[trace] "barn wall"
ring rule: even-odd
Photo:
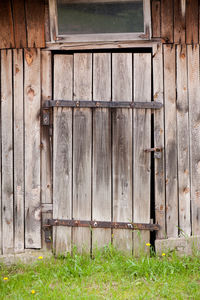
[[[180,2],[179,0],[161,0],[163,1],[152,0],[152,28],[153,38],[158,38],[160,41],[159,45],[154,45],[153,56],[154,101],[158,100],[164,103],[164,110],[155,114],[155,145],[163,147],[163,157],[159,160],[155,160],[155,202],[156,222],[160,224],[162,228],[157,235],[158,240],[172,237],[196,235],[200,235],[200,192],[199,185],[200,181],[199,172],[199,140],[200,136],[199,117],[200,110],[198,97],[199,93],[199,7],[198,0],[186,1],[186,14],[182,17]]]
[[[48,17],[44,27],[44,19],[48,14],[48,6],[42,1],[21,1],[13,0],[11,5],[11,1],[0,1],[0,22],[1,26],[0,39],[0,49],[11,48],[24,48],[26,49],[1,50],[1,136],[0,145],[1,159],[0,170],[1,174],[0,187],[0,248],[2,253],[20,252],[27,248],[36,248],[47,247],[43,242],[44,233],[41,229],[41,220],[51,217],[52,205],[51,150],[51,139],[48,128],[41,129],[40,120],[41,101],[52,98],[52,88],[51,51],[42,51],[38,48],[45,47],[45,35],[48,42],[49,31]],[[186,16],[182,17],[178,0],[152,0],[152,25],[153,39],[158,41],[153,45],[153,77],[154,101],[164,102],[164,109],[156,112],[154,116],[154,130],[155,146],[164,148],[160,159],[155,159],[155,212],[156,222],[162,226],[157,235],[158,240],[168,237],[177,237],[182,234],[191,235],[200,234],[200,144],[200,124],[199,120],[200,108],[198,101],[199,87],[199,5],[197,0],[187,1]]]

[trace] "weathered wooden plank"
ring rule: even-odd
[[[178,0],[174,0],[174,42],[180,44],[184,44],[185,42],[185,37],[186,33],[185,30],[186,26],[186,22],[185,15],[182,14],[182,10],[181,5],[182,1]]]
[[[27,46],[26,26],[25,19],[26,21],[25,14],[25,7],[24,0],[12,0],[13,11],[14,27],[15,45],[16,48],[26,48]]]
[[[173,43],[174,38],[173,35],[173,0],[162,0],[161,3],[161,36],[163,40],[167,43]]]
[[[177,145],[176,122],[176,94],[175,77],[176,73],[175,62],[175,46],[168,45],[164,45],[164,88],[165,110],[165,149],[166,171],[166,215],[167,237],[176,237],[178,234],[178,196],[177,189],[178,191],[177,182]]]
[[[199,186],[200,178],[200,143],[199,145],[200,137],[200,129],[199,114],[200,114],[199,101],[199,46],[187,46],[187,54],[188,76],[188,84],[189,106],[189,117],[190,139],[190,157],[191,179],[191,209],[192,231],[192,235],[198,235],[200,232],[200,184]]]
[[[51,41],[50,26],[50,22],[49,7],[49,3],[45,3],[45,40],[46,42],[50,42]]]
[[[54,134],[53,138],[54,142],[53,157],[53,208],[53,218],[72,218],[72,112],[71,108],[54,108]],[[59,97],[68,98],[72,98],[73,88],[73,55],[54,55],[54,100],[58,99]],[[54,245],[54,249],[57,254],[63,253],[71,251],[71,228],[64,228],[54,228],[54,235],[53,239]]]
[[[153,0],[152,3],[152,36],[155,37],[161,37],[161,8],[160,1],[158,0]]]
[[[92,215],[93,220],[107,221],[111,221],[111,115],[108,109],[104,108],[93,111],[93,116],[93,186]],[[93,100],[99,99],[101,101],[109,101],[111,98],[111,53],[95,53],[93,56]],[[102,247],[111,242],[111,229],[93,229],[92,236],[93,249],[95,246]]]
[[[13,106],[14,114],[13,112],[14,122],[14,183],[14,244],[15,252],[20,252],[24,251],[24,99],[23,84],[24,80],[23,71],[23,50],[13,50],[13,70],[14,96]]]
[[[157,233],[157,238],[165,238],[165,178],[165,160],[164,139],[164,109],[154,112],[154,146],[157,147],[164,148],[159,159],[155,158],[154,163],[155,169],[154,173],[155,179],[154,184],[155,182],[155,219],[156,223],[160,225],[161,229]],[[153,47],[153,100],[158,102],[163,103],[164,99],[163,98],[163,56],[162,45],[157,45]]]
[[[11,1],[6,0],[2,0],[1,2],[0,0],[0,29],[1,27],[0,36],[0,47],[1,49],[6,48],[11,48],[15,47],[14,35],[13,30],[13,23],[11,7]]]
[[[182,233],[188,236],[192,235],[191,234],[190,203],[190,176],[189,153],[189,116],[188,109],[189,111],[188,97],[187,74],[187,60],[186,45],[177,46],[177,107],[177,123],[178,159],[178,176],[179,198],[179,222],[180,234]]]
[[[40,64],[41,62],[39,49],[27,49],[24,53],[25,58],[24,61],[24,72],[25,76],[24,83],[24,97],[25,105],[24,103],[25,115],[25,248],[41,248],[41,219],[40,196],[40,103],[41,99]]]
[[[112,130],[113,134],[112,141],[113,146],[112,153],[113,179],[112,177],[113,191],[113,221],[126,222],[132,220],[132,111],[123,109],[116,109],[112,115]],[[132,53],[112,53],[112,93],[113,101],[126,100],[132,101]],[[129,252],[132,252],[132,232],[125,230],[117,231],[119,230],[113,230],[113,243],[118,249]]]
[[[52,158],[53,160],[52,153],[52,138],[49,134],[49,127],[43,125],[41,135],[41,169],[41,203],[52,203],[53,194],[52,185]],[[41,85],[42,89],[41,91],[42,103],[47,100],[52,98],[52,57],[50,51],[43,51],[41,54]],[[42,213],[43,224],[45,220],[52,217],[52,213]],[[44,248],[49,247],[49,244],[45,244],[44,230],[42,233],[42,247]]]
[[[27,35],[28,43],[28,47],[32,47],[41,48],[45,47],[45,31],[44,26],[45,22],[45,18],[44,1],[40,0],[33,0],[35,1],[30,0],[26,0],[25,2],[26,14]]]
[[[3,244],[2,242],[3,238],[2,223],[2,213],[0,215],[0,254],[2,254],[3,250]],[[2,136],[0,136],[0,157],[2,157]],[[2,212],[2,193],[0,193],[0,211]],[[2,163],[0,166],[0,175],[2,179]],[[0,180],[0,191],[2,191],[2,185]],[[1,50],[0,52],[0,61],[1,59]],[[0,113],[1,115],[1,111],[0,109]],[[1,88],[0,90],[1,92]]]
[[[199,31],[198,22],[198,11],[199,9],[198,0],[186,0],[186,43],[189,44],[197,44],[198,42],[198,29]]]
[[[133,222],[139,222],[150,223],[150,182],[151,164],[151,154],[144,151],[145,148],[150,148],[151,144],[151,115],[150,111],[141,110],[139,111],[134,111],[134,121],[133,125],[134,131],[134,147],[133,151],[134,155],[133,163],[134,167],[133,184]],[[134,54],[134,101],[140,101],[141,94],[146,101],[151,101],[151,54],[145,53]],[[150,242],[150,236],[149,232],[145,232],[135,233],[135,231],[133,235],[134,239],[134,251],[135,255],[139,255],[140,251],[145,249],[145,244]]]
[[[51,203],[52,201],[52,181],[51,158],[52,147],[51,142],[51,138],[49,135],[49,127],[43,126],[42,128],[41,143],[42,147],[41,164],[42,168],[41,173],[41,202],[44,203]],[[49,51],[44,51],[42,52],[41,53],[41,83],[42,91],[41,89],[42,104],[47,100],[52,99],[52,59],[51,52]]]
[[[12,125],[13,127],[12,114],[13,113],[12,106],[12,50],[3,50],[1,53],[1,111],[2,148],[2,246],[3,254],[13,252],[14,248],[14,239],[13,204],[13,140],[12,138],[13,134]]]
[[[92,113],[90,109],[79,109],[74,111],[73,130],[73,218],[80,219],[91,220],[91,165],[92,143]],[[92,54],[88,53],[76,53],[74,56],[74,100],[83,99],[92,100]],[[91,243],[91,233],[89,228],[73,228],[73,242],[77,247],[78,251],[90,251]]]

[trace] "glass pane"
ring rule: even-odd
[[[110,0],[109,2],[101,0],[87,2],[86,0],[72,1],[74,0],[58,0],[58,29],[59,35],[76,34],[85,34],[108,33],[123,33],[144,32],[143,2],[142,0],[122,1]]]

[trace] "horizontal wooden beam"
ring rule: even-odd
[[[83,108],[119,108],[140,109],[161,109],[163,105],[162,103],[153,101],[151,102],[128,102],[120,101],[122,102],[100,101],[86,101],[58,100],[48,100],[44,102],[44,104],[43,108],[62,107]]]
[[[152,224],[124,222],[117,222],[97,221],[93,221],[77,220],[73,220],[55,219],[48,219],[48,224],[43,226],[45,227],[54,226],[59,226],[78,227],[83,227],[98,228],[102,228],[121,229],[140,230],[145,230],[158,231],[161,227],[157,224]]]

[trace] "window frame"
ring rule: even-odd
[[[132,41],[145,41],[151,39],[151,11],[150,0],[143,0],[144,24],[144,32],[134,33],[107,33],[93,34],[59,35],[58,32],[58,23],[57,4],[57,0],[49,0],[49,8],[50,28],[50,32],[51,42],[55,43],[56,42],[63,43],[86,42],[93,42],[91,43],[100,42],[109,42]]]

